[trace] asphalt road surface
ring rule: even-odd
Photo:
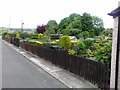
[[[35,65],[24,57],[14,50],[9,46],[6,43],[2,42],[2,88],[67,88],[67,86],[66,86],[50,75],[40,68]]]

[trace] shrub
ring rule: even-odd
[[[82,57],[86,57],[87,55],[87,48],[88,50],[95,41],[93,40],[82,40],[78,42],[73,46],[72,45],[72,49],[76,52],[75,55]]]
[[[7,34],[11,37],[15,37],[16,35],[15,31],[14,33],[9,33]]]
[[[69,36],[61,36],[60,39],[60,48],[62,48],[66,49],[70,48],[71,44],[71,41]]]
[[[35,34],[31,36],[31,39],[38,39],[38,34]]]
[[[94,49],[91,49],[87,50],[88,56],[89,58],[95,60],[100,61],[106,64],[110,64],[111,58],[112,44],[112,40],[99,40],[93,44],[92,47]]]
[[[16,34],[16,38],[19,39],[20,37],[20,35],[18,34]]]
[[[76,54],[81,57],[85,57],[86,55],[86,46],[84,42],[82,41],[81,41],[75,46]]]
[[[83,41],[85,45],[85,47],[86,49],[90,47],[95,41],[96,40],[83,40]]]
[[[5,39],[5,36],[9,33],[5,32],[3,33],[2,34],[2,39]]]
[[[43,45],[43,43],[39,41],[33,40],[32,40],[27,41],[31,44],[39,46]]]
[[[75,54],[75,51],[71,49],[69,49],[68,52],[68,54],[73,55]]]
[[[74,46],[79,43],[78,39],[77,41],[71,41],[71,46]]]
[[[35,45],[40,46],[44,43],[37,41],[36,42],[35,40]]]
[[[41,34],[38,34],[38,39],[41,40],[43,39],[43,34],[39,33]]]
[[[23,39],[30,38],[34,35],[27,33],[20,33],[20,37]]]
[[[48,47],[48,49],[51,45],[51,43],[49,42],[43,42],[42,46]]]
[[[29,40],[28,42],[31,44],[35,44],[36,40]]]
[[[50,45],[58,45],[58,42],[54,41],[49,42],[52,44]]]
[[[44,25],[41,25],[43,26],[38,25],[36,29],[36,32],[39,33],[44,33],[46,31],[46,27],[48,26]]]
[[[43,41],[46,42],[50,42],[51,40],[49,36],[45,35],[44,34]]]

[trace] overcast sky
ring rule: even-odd
[[[59,23],[61,19],[62,19],[69,16],[70,14],[75,13],[83,15],[82,14],[82,13],[87,12],[91,14],[91,15],[95,15],[102,18],[103,19],[105,28],[108,28],[113,27],[113,18],[107,15],[111,12],[111,11],[118,7],[118,1],[120,0],[0,0],[0,27],[9,27],[9,23],[10,23],[10,27],[16,27],[20,28],[21,26],[21,22],[24,22],[24,28],[35,28],[38,26],[36,25],[48,24],[46,23],[50,20],[56,20],[58,24]]]

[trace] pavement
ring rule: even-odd
[[[10,46],[12,48],[22,55],[28,60],[36,65],[45,71],[49,74],[51,75],[58,80],[67,86],[67,87],[72,88],[88,88],[90,89],[97,88],[96,86],[86,80],[83,79],[77,76],[72,73],[69,72],[65,70],[60,68],[60,67],[54,65],[50,62],[45,60],[44,59],[32,54],[33,53],[28,52],[23,49],[19,47],[19,48],[15,46],[4,41],[4,42]]]

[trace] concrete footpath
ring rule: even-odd
[[[30,61],[35,64],[39,67],[41,68],[54,77],[60,81],[64,84],[68,86],[70,88],[92,88],[90,89],[94,88],[98,88],[89,82],[85,80],[80,78],[81,77],[78,77],[75,75],[71,73],[56,66],[52,64],[52,63],[45,60],[44,59],[32,54],[32,53],[26,51],[21,48],[19,48],[15,46],[4,41],[6,43],[12,48],[22,55]]]

